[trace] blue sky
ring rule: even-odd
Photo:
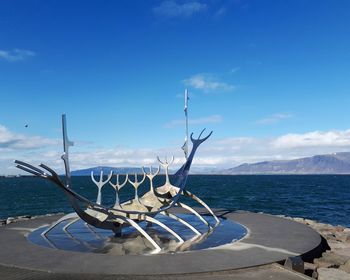
[[[315,154],[350,150],[350,91],[350,34],[349,1],[286,0],[282,1],[214,0],[204,1],[68,1],[32,0],[28,1],[4,0],[0,5],[0,174],[14,173],[11,160],[15,158],[49,162],[61,171],[62,165],[59,160],[60,147],[60,114],[67,113],[70,137],[77,143],[72,152],[73,169],[105,163],[116,166],[135,165],[155,163],[155,157],[176,154],[178,164],[183,160],[180,148],[183,141],[183,90],[188,87],[190,94],[190,130],[198,133],[204,127],[214,130],[214,135],[198,155],[197,166],[213,168],[270,159],[286,159]]]

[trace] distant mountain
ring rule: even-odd
[[[247,163],[239,165],[239,166],[223,170],[215,169],[195,169],[190,173],[195,174],[221,174],[225,175],[254,174],[350,174],[350,152],[342,152],[340,153],[336,153],[324,155],[319,155],[291,160],[287,160],[267,161],[249,164]],[[91,168],[78,170],[71,172],[72,176],[90,176],[92,170],[96,176],[102,170],[104,174],[108,174],[112,170],[118,174],[132,174],[136,173],[138,174],[142,173],[142,169],[134,167],[117,167],[99,166]],[[169,170],[169,174],[173,174],[176,170]],[[148,173],[148,168],[146,168],[146,169]]]
[[[93,171],[95,175],[99,175],[101,171],[102,170],[104,174],[108,174],[112,170],[116,174],[133,174],[137,173],[138,174],[142,173],[142,169],[140,168],[126,167],[113,167],[103,166],[100,166],[96,167],[84,169],[72,171],[71,174],[73,176],[90,176],[91,172]],[[146,169],[146,172],[148,172],[148,169]]]
[[[336,153],[324,155],[319,155],[292,160],[287,160],[267,161],[250,164],[246,163],[233,168],[227,169],[219,173],[224,174],[350,174],[350,152],[343,152],[341,153]]]

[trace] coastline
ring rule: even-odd
[[[283,215],[276,215],[276,216],[288,219],[307,225],[319,233],[325,240],[327,242],[328,248],[322,255],[322,256],[313,260],[313,263],[304,262],[305,274],[315,279],[325,280],[332,279],[350,279],[350,228],[339,225],[336,226],[312,220],[299,217],[291,217]]]
[[[304,271],[297,271],[302,272],[306,275],[315,279],[323,280],[328,279],[350,279],[350,228],[338,225],[336,226],[319,222],[312,220],[299,217],[291,217],[283,215],[270,215],[292,220],[306,225],[318,232],[325,240],[327,249],[319,258],[314,259],[312,263],[306,262],[304,264]],[[0,220],[0,226],[6,226],[6,225],[26,220],[35,219],[64,213],[50,213],[52,214],[38,215],[34,216],[26,215],[14,217],[10,217]]]

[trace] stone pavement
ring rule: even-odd
[[[52,273],[40,271],[36,271],[10,267],[0,266],[0,279],[3,280],[81,280],[112,280],[116,279],[121,280],[127,280],[131,279],[140,280],[194,280],[227,280],[231,279],[250,280],[298,280],[313,279],[304,275],[288,270],[277,264],[272,264],[257,267],[212,273],[177,275],[148,276],[136,275],[117,275],[79,274],[69,273],[65,274],[61,273]]]
[[[217,210],[216,213],[223,218],[235,220],[243,225],[249,230],[249,234],[243,239],[238,242],[213,249],[207,250],[192,251],[176,254],[110,256],[103,254],[74,252],[54,249],[36,245],[27,241],[26,235],[36,228],[55,221],[59,216],[47,216],[16,222],[0,227],[0,279],[87,279],[165,279],[257,279],[261,280],[268,279],[288,280],[299,279],[311,279],[304,275],[290,271],[276,264],[292,256],[305,256],[314,257],[320,253],[321,239],[320,235],[308,226],[286,219],[270,215],[252,213]]]

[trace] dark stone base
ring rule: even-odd
[[[318,252],[317,248],[321,248],[321,238],[319,234],[308,226],[286,219],[270,215],[241,212],[235,212],[224,210],[215,210],[216,214],[222,218],[231,219],[245,226],[249,231],[248,235],[238,242],[218,248],[198,251],[193,251],[175,254],[150,255],[144,256],[140,255],[110,256],[101,254],[73,252],[41,247],[27,241],[26,236],[31,230],[52,222],[59,218],[59,216],[42,217],[25,221],[18,222],[0,227],[0,265],[38,271],[47,271],[57,273],[77,274],[78,273],[89,274],[130,276],[145,275],[171,275],[202,274],[227,271],[280,262],[291,256],[306,256],[311,259],[313,252]]]

